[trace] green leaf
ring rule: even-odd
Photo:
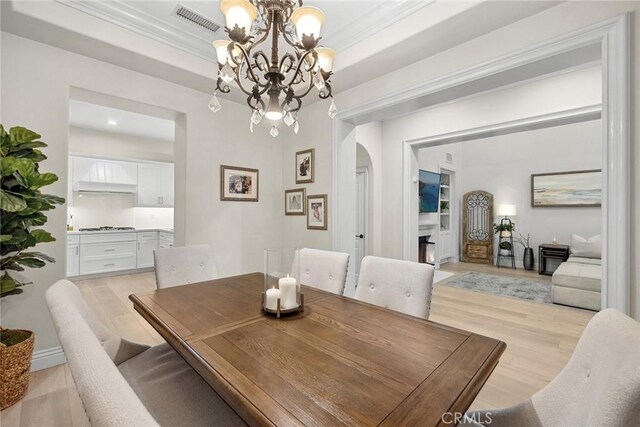
[[[47,194],[41,194],[39,198],[39,199],[51,204],[64,204],[65,202],[65,198],[53,195]]]
[[[2,264],[2,269],[5,270],[22,271],[26,270],[16,262],[12,260],[8,260]]]
[[[27,176],[23,176],[25,182],[30,189],[37,189],[44,186],[49,185],[57,181],[58,179],[57,175],[50,173],[45,173],[43,174],[32,174]]]
[[[0,209],[9,212],[17,212],[27,207],[26,201],[22,198],[9,193],[4,190],[0,190]]]
[[[19,144],[18,149],[26,149],[41,148],[46,147],[49,145],[41,141],[32,141],[30,142],[24,142]]]
[[[36,258],[53,263],[55,263],[55,259],[52,257],[41,252],[22,252],[18,257]]]
[[[0,158],[0,176],[4,177],[11,175],[18,170],[19,164],[19,159],[11,157]]]
[[[42,229],[31,230],[30,234],[36,239],[36,243],[44,243],[56,241],[56,239],[48,232]]]
[[[14,260],[18,263],[31,268],[40,268],[45,266],[46,264],[45,262],[40,260],[36,258],[28,258],[24,257],[26,258],[19,258],[21,259],[15,258]]]
[[[0,279],[0,298],[10,294],[15,293],[19,293],[17,287],[22,285],[14,279],[5,272]]]
[[[42,136],[26,128],[22,127],[14,127],[10,129],[9,134],[11,141],[14,143],[31,142],[40,138]]]
[[[12,235],[8,234],[4,234],[0,235],[0,242],[5,242],[10,241],[13,237]]]
[[[33,174],[36,170],[36,164],[32,160],[25,158],[17,159],[16,160],[18,163],[17,170],[22,177],[27,177]]]

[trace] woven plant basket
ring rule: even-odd
[[[30,378],[30,369],[34,343],[34,334],[30,331],[18,330],[28,335],[28,338],[14,345],[8,347],[0,342],[0,410],[3,410],[21,400],[27,392]]]

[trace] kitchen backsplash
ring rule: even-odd
[[[150,208],[134,207],[134,194],[94,193],[74,193],[73,205],[68,209],[73,216],[73,226],[75,231],[81,228],[103,226],[131,226],[137,228],[173,228],[174,208]]]

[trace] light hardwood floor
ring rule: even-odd
[[[537,303],[506,297],[485,294],[444,286],[440,282],[434,289],[430,320],[499,339],[508,344],[498,366],[472,405],[472,409],[495,408],[512,405],[526,399],[553,379],[567,362],[584,328],[594,313],[589,311]],[[22,426],[85,426],[89,424],[67,365],[63,365],[33,373],[28,395],[20,402],[0,413],[1,427]],[[134,311],[128,298],[129,294],[156,288],[153,272],[81,281],[77,282],[84,296],[101,321],[114,332],[128,339],[153,345],[164,342],[153,328]],[[550,282],[550,278],[522,270],[498,269],[492,266],[457,263],[443,265],[442,270],[455,273],[446,282],[470,271],[521,277]]]

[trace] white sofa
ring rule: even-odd
[[[556,269],[552,277],[552,286],[553,302],[555,303],[598,311],[601,307],[601,280],[602,272],[601,259],[593,258],[580,257],[572,255]]]

